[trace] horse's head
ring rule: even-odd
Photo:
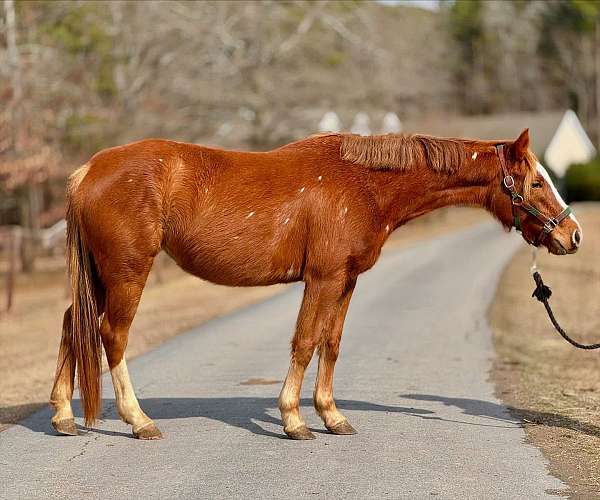
[[[496,214],[503,224],[508,227],[515,227],[520,230],[524,239],[535,246],[544,245],[553,254],[562,255],[576,252],[581,243],[582,237],[581,227],[559,194],[548,173],[529,149],[529,133],[526,128],[514,142],[497,145],[496,149],[502,172],[502,181],[497,188],[500,192],[496,193],[494,206]]]

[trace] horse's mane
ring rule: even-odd
[[[342,159],[376,169],[394,169],[407,170],[423,164],[437,172],[449,174],[454,173],[465,161],[467,154],[464,142],[458,139],[448,138],[441,138],[416,134],[412,135],[398,134],[363,136],[352,134],[341,134],[342,139],[340,152]]]
[[[403,171],[425,164],[434,171],[446,174],[455,173],[465,162],[469,155],[468,148],[473,146],[477,141],[453,138],[445,138],[416,134],[395,134],[364,136],[353,134],[339,134],[342,138],[340,152],[341,158],[348,161],[375,169],[397,169]],[[525,198],[529,197],[531,184],[537,174],[536,166],[538,161],[536,156],[529,150],[525,158],[526,169],[524,187]],[[480,141],[493,145],[494,141]]]

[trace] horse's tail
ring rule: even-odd
[[[93,258],[86,244],[81,225],[80,211],[78,205],[73,198],[80,180],[73,175],[69,188],[69,199],[67,213],[67,259],[72,291],[71,323],[70,328],[65,328],[65,332],[70,338],[70,345],[75,358],[77,368],[79,388],[83,406],[86,426],[93,424],[99,412],[101,405],[102,346],[99,323],[99,314],[96,294],[98,289],[97,277]]]

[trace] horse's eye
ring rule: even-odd
[[[533,188],[540,188],[542,187],[542,183],[538,181],[536,181],[531,184],[532,189]]]

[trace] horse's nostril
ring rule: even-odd
[[[573,244],[578,248],[581,242],[581,232],[577,229],[573,231],[572,236],[572,240]]]

